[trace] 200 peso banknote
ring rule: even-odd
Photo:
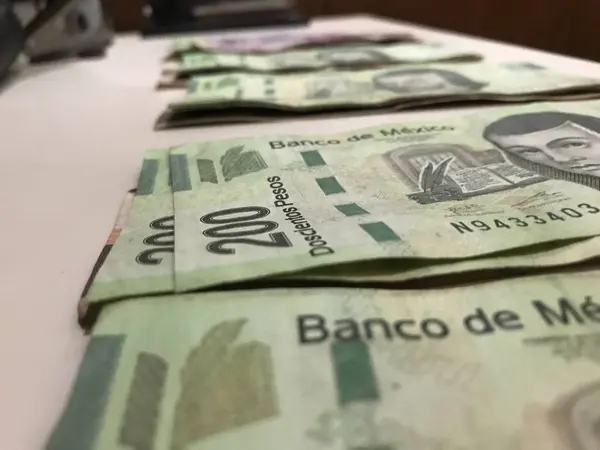
[[[279,120],[296,116],[371,110],[388,111],[436,104],[490,101],[499,102],[517,102],[537,100],[595,98],[600,94],[600,79],[566,74],[525,63],[511,63],[476,62],[457,64],[427,64],[391,66],[373,70],[318,72],[290,74],[266,74],[235,72],[217,75],[203,75],[192,79],[187,93],[181,100],[171,103],[156,122],[156,129],[240,121]]]
[[[310,289],[197,293],[135,299],[105,307],[95,327],[68,404],[45,449],[49,450],[222,450],[241,447],[250,450],[284,448],[292,450],[358,449],[469,450],[574,450],[595,449],[600,411],[600,305],[598,297],[598,272],[529,278],[434,291],[393,291],[354,289]]]

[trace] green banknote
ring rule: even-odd
[[[187,94],[179,101],[170,104],[167,109],[157,120],[156,128],[161,129],[179,126],[237,121],[275,120],[297,115],[370,108],[388,110],[441,103],[477,101],[526,101],[559,98],[578,99],[597,97],[600,92],[600,79],[564,74],[527,63],[507,63],[475,62],[460,64],[429,64],[392,66],[374,70],[314,72],[291,74],[268,74],[235,72],[217,75],[205,75],[191,79]]]
[[[310,30],[297,30],[272,33],[263,33],[253,36],[235,36],[200,38],[196,37],[188,38],[180,38],[173,41],[168,52],[167,59],[178,59],[189,52],[227,52],[250,53],[262,53],[277,52],[297,48],[309,48],[336,45],[342,46],[369,43],[377,43],[382,44],[387,43],[414,42],[415,38],[408,33],[345,33],[321,32]]]
[[[124,225],[119,231],[118,237],[112,239],[111,246],[101,258],[98,271],[92,275],[91,284],[84,294],[80,303],[80,316],[95,316],[98,304],[115,298],[145,294],[167,293],[173,291],[174,283],[173,273],[174,241],[173,197],[170,185],[169,164],[169,149],[147,151],[144,156],[136,191]]]
[[[462,285],[468,283],[507,278],[525,274],[560,272],[566,270],[598,268],[600,261],[600,237],[582,239],[566,246],[564,241],[547,243],[532,247],[502,252],[475,258],[429,260],[421,259],[392,261],[387,260],[323,267],[285,275],[275,278],[285,283],[313,283],[319,285],[338,282],[345,286],[383,286],[401,288]]]
[[[406,291],[313,289],[228,292],[145,298],[106,306],[95,328],[66,408],[47,444],[45,450],[258,450],[273,449],[306,450],[596,450],[600,417],[600,305],[598,297],[598,272],[556,276],[536,277],[435,291]]]
[[[171,149],[176,231],[175,286],[178,292],[284,274],[351,263],[352,275],[392,259],[394,271],[402,269],[402,261],[472,258],[556,242],[600,235],[600,102],[534,104],[436,121],[380,126],[335,136],[306,136],[289,141],[265,137],[207,142]]]
[[[260,72],[283,72],[321,70],[331,68],[361,68],[382,66],[406,63],[417,63],[449,61],[459,62],[472,61],[482,59],[477,53],[459,50],[437,44],[423,43],[407,43],[391,45],[372,45],[337,47],[326,47],[318,49],[295,51],[287,51],[262,55],[255,55],[243,53],[185,53],[178,63],[170,64],[165,67],[158,85],[159,88],[174,87],[187,87],[187,81],[191,76],[213,72],[237,71]]]

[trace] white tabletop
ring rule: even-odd
[[[0,448],[8,450],[41,450],[65,402],[87,342],[76,324],[76,305],[83,286],[111,228],[124,193],[134,185],[144,149],[207,139],[271,133],[333,132],[365,126],[466,113],[467,109],[450,109],[322,120],[300,120],[270,124],[225,126],[156,132],[151,131],[154,120],[174,93],[158,93],[153,90],[159,71],[160,60],[166,50],[168,39],[144,41],[134,35],[117,38],[107,58],[101,60],[63,62],[32,70],[0,94],[0,275]],[[312,28],[336,31],[408,31],[425,40],[434,40],[481,52],[494,59],[529,61],[572,73],[600,77],[600,64],[593,63],[517,47],[363,16],[315,21]]]

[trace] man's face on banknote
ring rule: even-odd
[[[528,134],[502,135],[490,135],[493,141],[506,152],[509,152],[529,161],[547,166],[553,167],[568,172],[600,176],[600,134],[571,121],[567,121],[561,125],[546,130],[536,131]]]

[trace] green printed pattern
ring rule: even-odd
[[[268,167],[266,163],[259,152],[252,150],[245,150],[243,145],[229,148],[220,160],[225,181],[230,181],[235,178],[251,173],[257,172],[265,169]]]
[[[332,345],[331,350],[337,390],[338,404],[342,407],[357,401],[374,400],[379,400],[379,392],[367,344],[360,341],[346,342],[338,341]]]
[[[180,174],[174,173],[174,180],[170,180],[169,159],[169,148],[148,150],[139,177],[137,194],[122,210],[109,240],[112,244],[110,251],[106,253],[82,301],[81,320],[85,327],[90,326],[106,301],[113,299],[152,293],[173,291],[173,242],[174,236],[172,183],[182,188],[181,164],[176,164]]]
[[[101,419],[108,400],[109,390],[121,353],[125,337],[124,335],[109,335],[94,337],[90,340],[68,403],[59,423],[54,430],[46,446],[46,450],[93,450],[96,437],[100,429]]]
[[[185,155],[170,155],[169,160],[171,172],[172,192],[187,191],[192,189],[187,158]]]
[[[159,423],[161,403],[164,395],[168,367],[166,361],[158,356],[146,352],[138,354],[134,374],[129,391],[126,408],[120,433],[120,442],[133,450],[155,450],[154,446]]]
[[[323,192],[327,195],[332,195],[346,192],[342,185],[339,182],[335,176],[330,176],[332,177],[316,178],[317,183]]]
[[[159,161],[155,159],[144,159],[140,175],[139,177],[136,195],[149,195],[153,194],[159,167]]]
[[[389,226],[382,222],[375,222],[371,223],[360,224],[360,227],[372,237],[375,241],[379,242],[400,241],[400,238]]]
[[[369,214],[369,212],[364,209],[356,203],[350,203],[346,204],[335,205],[336,209],[346,216],[350,216],[363,215]]]
[[[236,449],[337,450],[466,450],[497,449],[544,450],[553,448],[558,436],[564,438],[564,449],[594,449],[600,406],[600,366],[596,357],[599,335],[595,295],[599,270],[533,276],[443,289],[406,290],[398,289],[307,288],[234,290],[145,297],[111,304],[100,317],[65,414],[48,448],[55,450],[224,450]],[[482,308],[491,316],[496,311],[511,311],[525,327],[517,333],[499,333],[491,340],[464,329],[464,321]],[[441,336],[428,327],[434,318],[456,332]],[[564,326],[567,316],[576,326]]]
[[[199,174],[201,182],[207,182],[215,184],[218,184],[218,178],[215,167],[213,161],[206,159],[197,159],[197,165]]]
[[[360,227],[372,237],[377,242],[382,242],[399,241],[400,239],[396,234],[389,226],[382,222],[373,222],[375,223],[360,224]],[[316,178],[317,183],[326,196],[346,192],[335,176],[321,178]],[[346,216],[356,216],[369,214],[369,212],[356,203],[349,203],[345,204],[334,205],[337,210]],[[319,151],[305,151],[300,153],[304,161],[308,167],[326,165],[325,161]]]
[[[380,399],[379,388],[372,362],[368,345],[361,341],[338,341],[331,346],[331,350],[338,404],[341,410],[343,435],[348,450],[394,450],[391,446],[379,443],[379,439],[374,414],[375,410]],[[358,440],[353,436],[356,432],[356,425],[362,426],[361,432]],[[352,407],[358,405],[358,410]]]
[[[327,165],[323,158],[321,154],[318,150],[313,150],[311,151],[305,151],[300,153],[304,161],[308,167],[320,166]]]

